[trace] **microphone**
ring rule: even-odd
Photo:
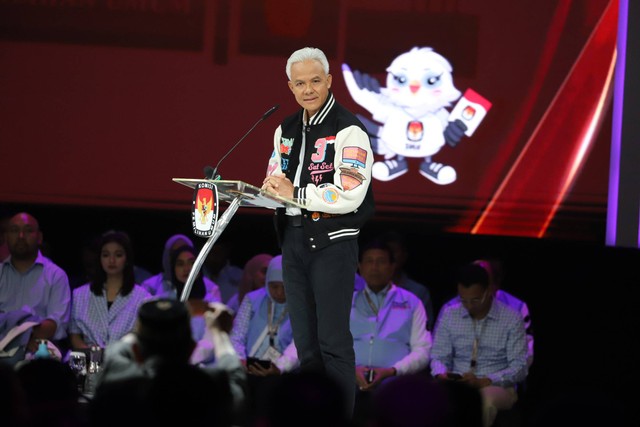
[[[220,175],[217,175],[218,168],[223,160],[250,134],[259,123],[267,119],[271,115],[280,107],[276,104],[263,114],[261,118],[239,139],[236,143],[218,162],[214,168],[208,165],[204,169],[205,179],[213,180],[217,180],[221,179]]]

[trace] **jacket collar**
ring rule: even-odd
[[[328,97],[323,105],[320,109],[314,116],[309,119],[309,125],[317,125],[322,123],[335,104],[335,99],[331,91],[329,91]]]

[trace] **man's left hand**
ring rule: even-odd
[[[264,179],[262,189],[269,193],[275,194],[287,198],[293,198],[293,192],[294,188],[293,184],[285,175],[281,173],[268,176]]]

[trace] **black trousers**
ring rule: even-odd
[[[283,279],[294,340],[298,354],[301,370],[324,371],[338,383],[344,392],[347,411],[350,417],[353,411],[355,396],[355,357],[353,347],[353,339],[350,329],[350,314],[358,256],[358,243],[356,239],[336,243],[312,253],[307,245],[303,228],[288,225],[285,230],[282,246],[283,262]]]

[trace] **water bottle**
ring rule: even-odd
[[[102,350],[99,346],[93,345],[95,346],[91,346],[89,354],[89,362],[85,382],[84,393],[92,396],[95,392],[96,385],[102,359]]]
[[[46,340],[39,340],[38,343],[38,347],[35,353],[34,354],[34,358],[37,359],[45,358],[49,358],[52,356],[51,355],[48,349],[47,342]]]

